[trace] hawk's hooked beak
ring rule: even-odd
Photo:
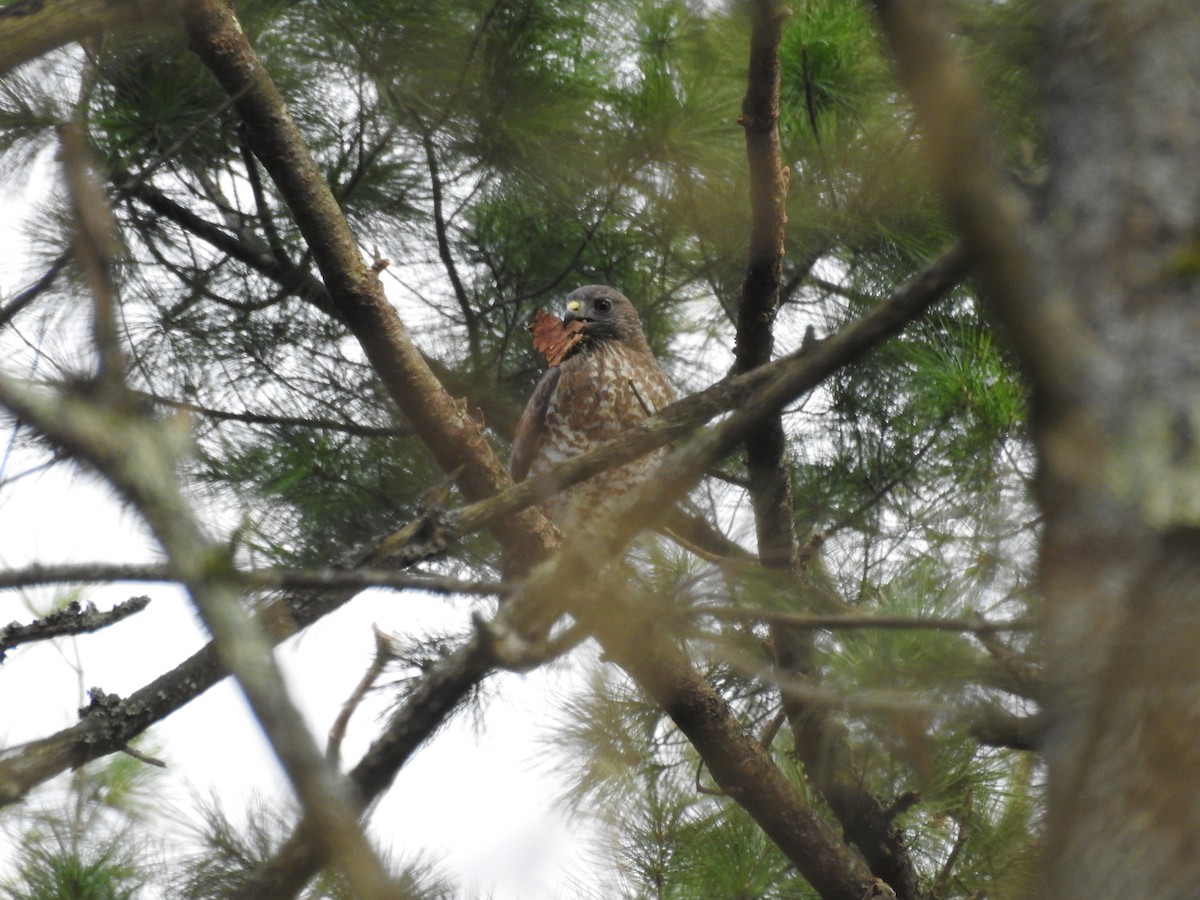
[[[567,310],[563,317],[564,324],[574,321],[588,322],[592,320],[580,314],[581,305],[578,300],[573,300],[567,303]]]

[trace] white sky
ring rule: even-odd
[[[499,899],[575,896],[570,886],[589,869],[585,825],[566,821],[554,808],[563,784],[538,755],[537,735],[552,727],[553,691],[569,687],[570,671],[502,676],[497,695],[486,707],[485,729],[476,730],[469,715],[459,717],[411,760],[373,816],[378,831],[402,859],[421,851],[442,861],[463,887],[475,886]],[[18,648],[0,668],[0,746],[12,746],[74,724],[82,690],[94,686],[125,696],[172,667],[204,643],[186,595],[170,585],[132,584],[88,588],[83,596],[103,610],[133,595],[148,594],[153,600],[146,610],[97,634]],[[170,763],[154,784],[183,808],[215,787],[231,812],[239,810],[252,795],[287,796],[286,781],[238,692],[228,680],[153,728],[147,750]],[[50,473],[27,478],[0,492],[0,563],[8,567],[32,562],[151,561],[154,553],[133,517],[91,479]],[[461,626],[470,615],[470,605],[421,594],[371,590],[285,645],[277,653],[293,694],[322,746],[328,726],[372,659],[374,622],[388,632],[435,625]],[[343,761],[352,766],[378,731],[387,695],[378,693],[356,713],[343,747]],[[0,592],[0,621],[31,618],[18,591]],[[13,847],[0,842],[0,873],[10,870]]]

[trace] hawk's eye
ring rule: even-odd
[[[594,308],[601,313],[606,313],[611,310],[612,304],[611,300],[605,299],[599,299],[594,302]]]

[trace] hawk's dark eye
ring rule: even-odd
[[[612,304],[611,300],[605,299],[599,299],[594,302],[594,307],[598,312],[603,313],[610,311]]]

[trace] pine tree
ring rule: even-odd
[[[1067,218],[1114,219],[1075,173],[1113,169],[1076,135],[1093,75],[1103,96],[1124,70],[1102,55],[1062,53],[1101,32],[1120,45],[1164,122],[1180,122],[1168,82],[1195,74],[1195,20],[1170,3],[1174,54],[1153,72],[1133,5],[998,3],[955,2],[936,20],[921,2],[695,4],[644,0],[418,3],[179,0],[134,29],[122,2],[91,11],[47,1],[0,8],[0,90],[0,158],[14,180],[55,156],[56,180],[40,211],[29,285],[0,304],[8,363],[0,389],[17,441],[42,449],[48,465],[94,469],[147,521],[168,562],[150,569],[10,570],[3,585],[169,578],[187,587],[214,643],[127,699],[95,693],[79,725],[0,759],[0,799],[11,805],[60,772],[110,755],[229,673],[239,681],[293,783],[297,809],[255,811],[242,831],[214,804],[199,852],[161,847],[177,877],[119,849],[101,791],[74,787],[80,816],[30,832],[9,897],[42,896],[69,875],[85,896],[130,896],[151,887],[191,896],[451,896],[462,889],[426,863],[381,859],[356,821],[447,718],[472,705],[486,729],[488,677],[500,670],[570,664],[586,676],[546,744],[576,780],[566,804],[607,829],[606,865],[627,897],[902,897],[1055,896],[1184,895],[1191,868],[1161,862],[1184,845],[1190,819],[1154,762],[1178,743],[1164,719],[1186,685],[1191,502],[1189,368],[1178,352],[1195,277],[1195,191],[1159,194],[1156,172],[1184,173],[1200,142],[1184,123],[1165,134],[1118,103],[1095,127],[1097,147],[1170,147],[1126,162],[1150,186],[1135,222],[1136,190],[1115,190],[1138,252],[1084,246]],[[656,354],[684,399],[616,452],[670,448],[664,469],[624,513],[559,536],[502,468],[517,414],[545,365],[523,327],[581,283],[612,283],[635,301]],[[363,689],[389,680],[396,704],[366,756],[330,767],[286,698],[267,649],[376,585],[475,596],[460,632],[386,635]],[[7,628],[0,649],[105,625],[80,608]],[[1069,792],[1074,778],[1093,784],[1111,818],[1101,822]],[[1139,609],[1134,582],[1150,591],[1146,640],[1118,624]],[[1102,789],[1112,770],[1084,750],[1124,764],[1130,790],[1115,800]],[[1120,746],[1118,722],[1147,732],[1144,766]],[[1083,651],[1098,595],[1106,605],[1095,659]],[[1124,653],[1137,664],[1131,689],[1110,683]],[[1150,838],[1136,830],[1145,809],[1165,814]],[[1033,628],[1042,620],[1054,655],[1042,656]],[[1125,849],[1135,862],[1105,892]],[[1069,886],[1081,864],[1105,873]],[[1155,666],[1158,647],[1179,678]]]

